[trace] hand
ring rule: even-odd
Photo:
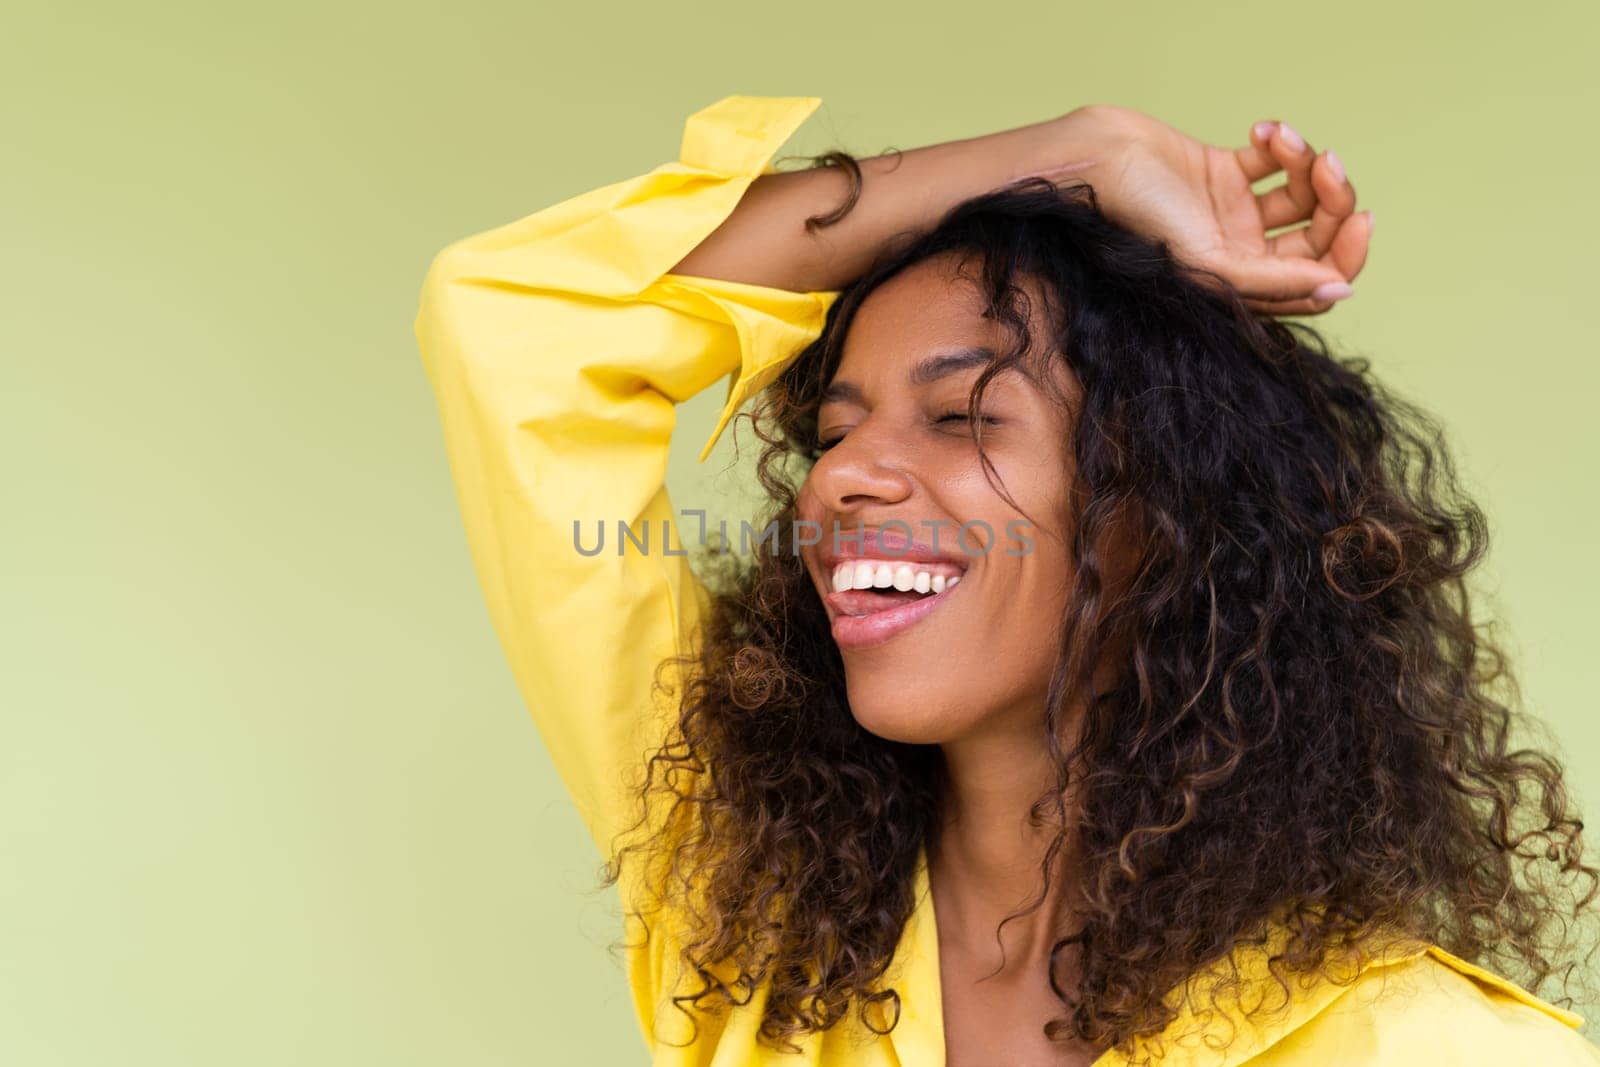
[[[1095,139],[1105,147],[1090,164],[1071,164],[1059,170],[1090,182],[1107,217],[1145,235],[1165,240],[1179,260],[1215,272],[1239,291],[1252,310],[1273,315],[1319,314],[1350,294],[1349,284],[1364,266],[1372,231],[1372,212],[1354,213],[1357,194],[1329,153],[1318,154],[1287,123],[1260,121],[1250,131],[1248,145],[1234,149],[1206,145],[1142,112],[1108,105],[1093,105],[1064,115],[1063,121],[1095,126]],[[1282,169],[1288,183],[1257,195],[1251,185]],[[1266,231],[1306,221],[1310,224],[1269,237]]]

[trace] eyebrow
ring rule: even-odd
[[[998,358],[994,350],[986,346],[970,346],[930,356],[918,362],[908,373],[908,382],[914,386],[925,386],[976,367],[986,366]],[[828,385],[822,394],[821,403],[842,402],[865,406],[864,397],[859,387],[847,381],[835,380]]]

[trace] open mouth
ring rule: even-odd
[[[824,599],[833,610],[832,629],[835,640],[842,648],[861,649],[884,643],[922,620],[949,598],[962,579],[966,568],[949,562],[934,563],[855,559],[838,562],[832,573],[833,592]]]
[[[911,594],[915,597],[942,593],[947,586],[957,584],[965,568],[951,563],[896,562],[866,559],[853,559],[839,562],[833,569],[832,584],[835,592],[856,591],[873,591],[885,594]]]

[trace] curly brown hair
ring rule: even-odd
[[[886,971],[914,905],[911,887],[920,848],[934,841],[944,782],[940,749],[877,738],[851,716],[840,653],[792,537],[796,497],[817,452],[817,411],[856,311],[875,288],[912,264],[948,252],[978,262],[989,311],[1029,350],[1028,317],[1018,309],[1024,279],[1051,294],[1051,347],[1083,388],[1068,444],[1077,463],[1070,527],[1077,572],[1040,732],[1058,779],[1036,806],[1060,827],[1042,875],[1069,832],[1082,870],[1080,926],[1052,946],[1052,984],[1063,1010],[1045,1031],[1131,1052],[1176,1017],[1167,993],[1274,922],[1287,935],[1270,957],[1279,984],[1385,929],[1398,929],[1515,976],[1532,989],[1581,967],[1578,931],[1600,889],[1556,758],[1512,741],[1528,725],[1504,653],[1473,613],[1465,578],[1487,551],[1486,519],[1460,487],[1438,423],[1372,377],[1367,359],[1335,356],[1311,326],[1254,315],[1228,285],[1103,216],[1092,188],[1031,179],[961,203],[930,231],[904,235],[831,305],[821,334],[744,413],[763,445],[756,471],[780,535],[745,557],[714,540],[699,561],[711,595],[697,648],[675,660],[679,717],[636,783],[646,837],[617,850],[604,871],[609,886],[635,851],[656,862],[639,881],[683,923],[682,955],[701,987],[672,999],[684,1012],[742,1002],[769,981],[760,1037],[778,1048],[844,1017],[899,994],[872,986]],[[1135,515],[1136,568],[1124,581],[1110,581],[1105,545]],[[819,158],[852,176],[850,201],[812,226],[838,221],[859,193],[860,172],[846,152]],[[1054,982],[1057,954],[1077,950],[1076,989]],[[1123,668],[1109,689],[1095,684],[1094,667],[1109,649]],[[971,390],[974,414],[995,366]]]

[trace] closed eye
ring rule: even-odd
[[[968,414],[964,411],[945,413],[934,420],[937,424],[942,424],[953,421],[968,422]],[[992,415],[980,414],[979,421],[986,425],[996,425],[1001,421]]]
[[[955,422],[967,423],[969,419],[966,410],[949,412],[936,417],[933,422],[940,425]],[[814,447],[815,452],[819,454],[832,448],[842,441],[844,434],[818,441]],[[980,414],[979,421],[986,425],[997,425],[1001,423],[1000,419],[992,415]]]

